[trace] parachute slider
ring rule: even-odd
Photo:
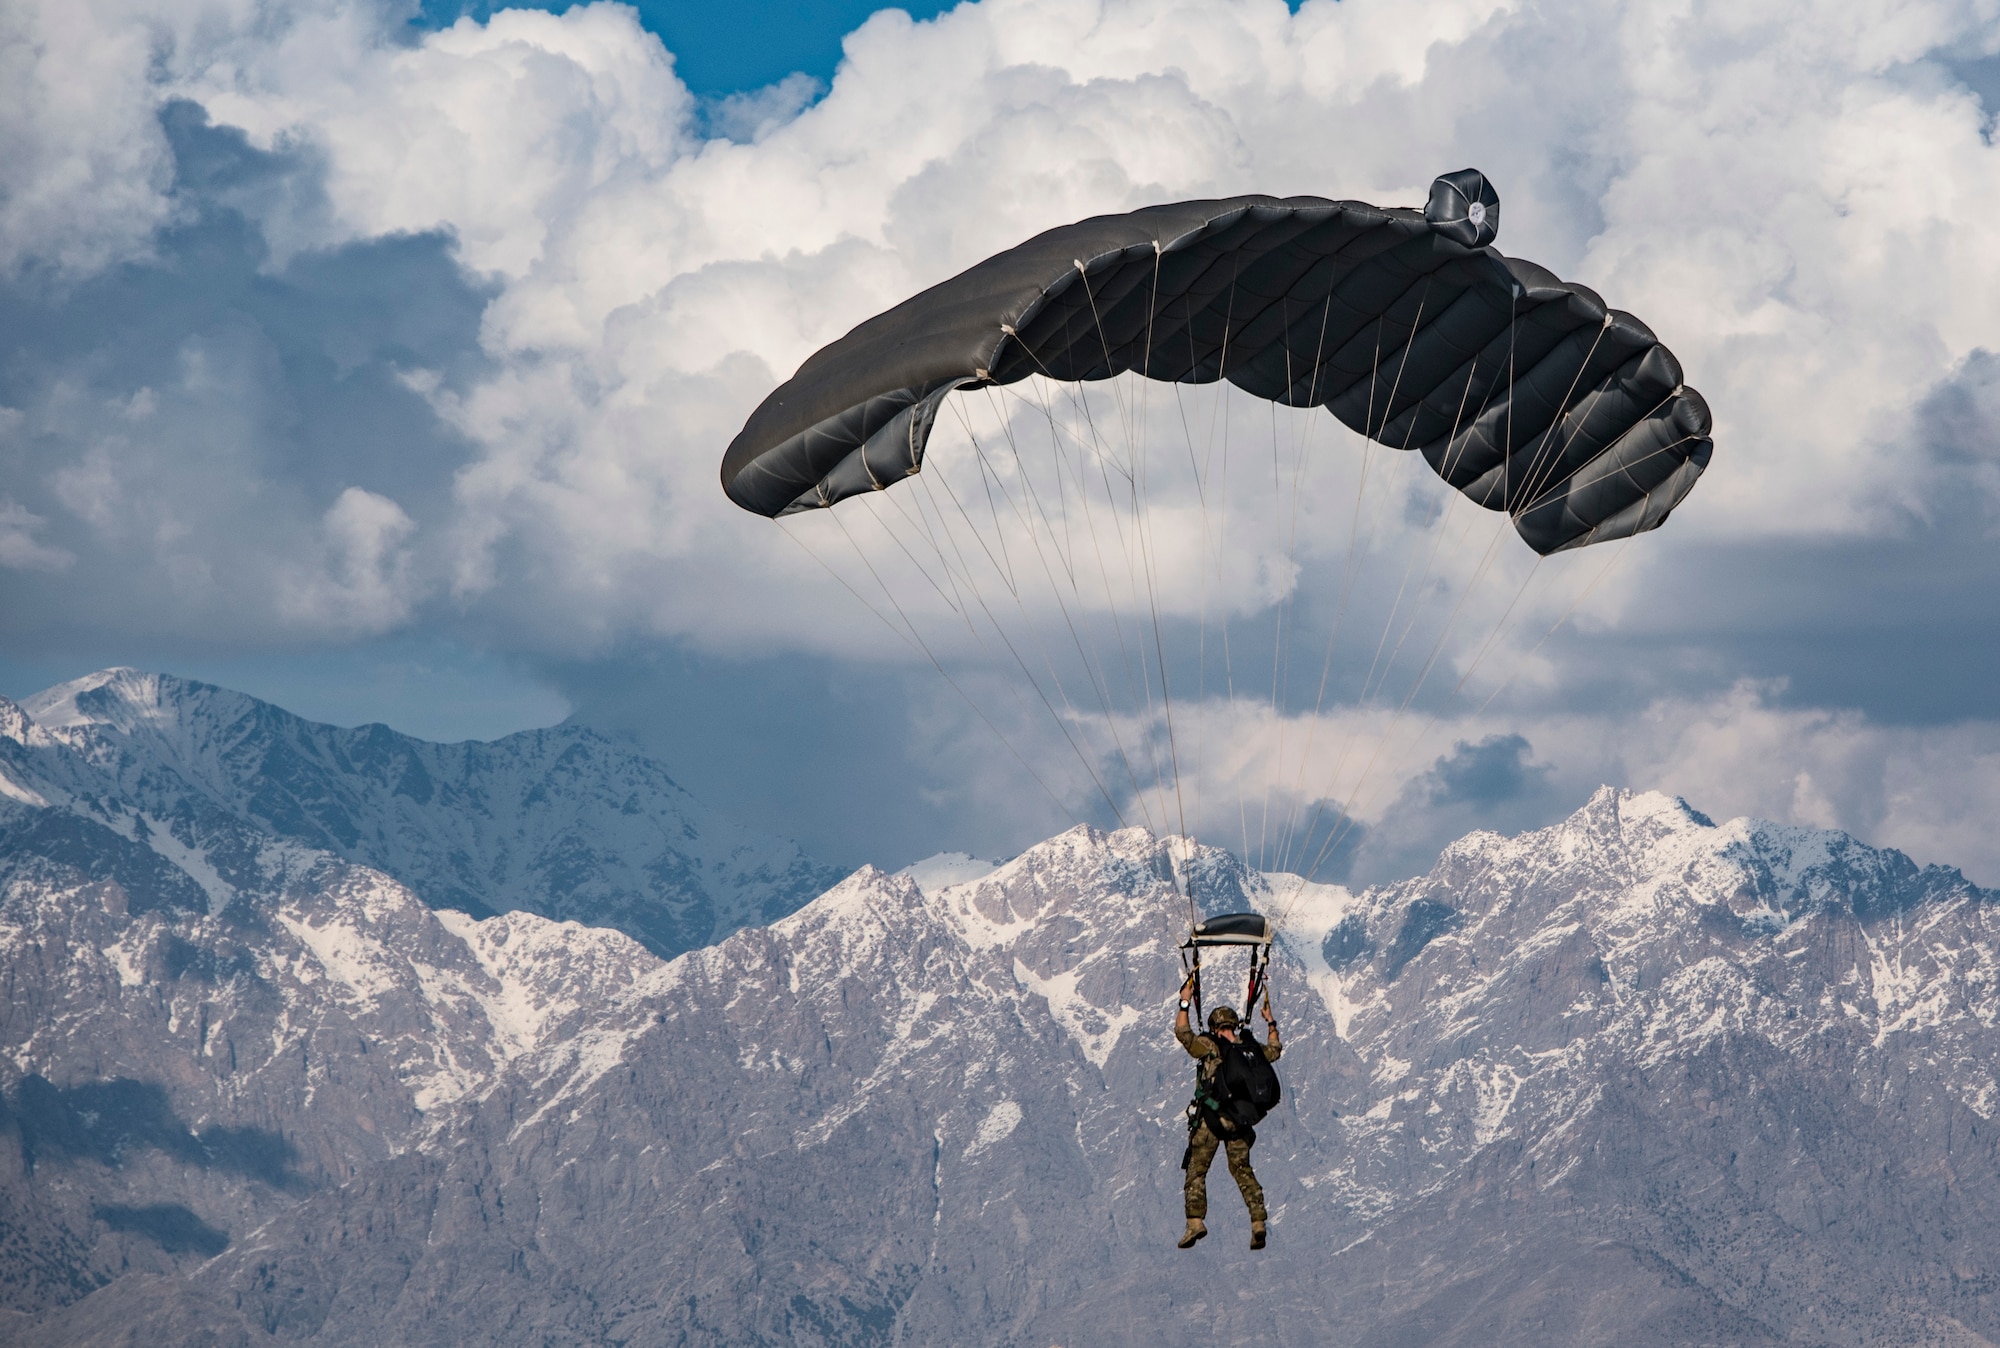
[[[1251,946],[1270,945],[1273,935],[1268,918],[1262,914],[1250,912],[1214,915],[1195,923],[1189,936],[1180,948],[1191,949],[1226,946]]]

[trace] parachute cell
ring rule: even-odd
[[[1593,291],[1492,249],[1500,203],[1483,175],[1469,169],[1439,178],[1424,211],[1304,197],[1249,196],[1157,206],[1059,227],[993,257],[868,321],[817,353],[760,405],[724,455],[722,487],[741,508],[774,517],[827,506],[917,473],[941,401],[954,391],[1042,377],[1085,382],[1126,374],[1196,385],[1224,379],[1255,396],[1292,407],[1324,406],[1350,429],[1394,448],[1419,451],[1442,479],[1479,505],[1508,513],[1522,539],[1541,555],[1655,529],[1691,490],[1713,452],[1707,404],[1682,382],[1681,366],[1639,318],[1607,307]]]

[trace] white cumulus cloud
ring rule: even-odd
[[[1583,0],[1306,0],[977,0],[921,24],[887,9],[854,32],[824,96],[800,80],[703,115],[659,41],[619,4],[502,13],[412,37],[399,7],[370,0],[88,0],[14,5],[0,16],[0,267],[64,334],[12,368],[0,548],[28,613],[247,636],[353,637],[443,620],[515,650],[590,654],[634,640],[920,664],[796,544],[832,541],[826,521],[800,522],[797,538],[729,506],[715,483],[720,452],[757,402],[815,348],[912,292],[1050,225],[1163,200],[1251,191],[1418,202],[1433,174],[1473,164],[1491,174],[1506,201],[1501,246],[1594,287],[1661,333],[1716,411],[1715,465],[1666,532],[1638,542],[1587,595],[1581,570],[1521,589],[1508,635],[1438,644],[1437,679],[1469,685],[1450,709],[1414,702],[1449,737],[1520,729],[1564,778],[1601,769],[1799,820],[1841,820],[1940,847],[1974,827],[1927,795],[1922,776],[1984,781],[1983,731],[1888,730],[1856,712],[1785,710],[1766,692],[1735,692],[1703,712],[1658,687],[1674,662],[1628,663],[1592,715],[1553,715],[1566,675],[1536,643],[1571,604],[1594,650],[1646,631],[1705,557],[1727,548],[1801,549],[1990,527],[2000,437],[1991,369],[2000,344],[2000,160],[1991,115],[1953,62],[2000,49],[1994,0],[1587,3]],[[1162,487],[1158,539],[1170,619],[1271,615],[1294,593],[1329,609],[1347,544],[1328,502],[1295,547],[1258,514],[1221,550],[1191,492]],[[1369,507],[1387,568],[1438,614],[1483,576],[1500,611],[1526,563],[1426,553],[1431,506],[1391,492]],[[138,347],[115,343],[66,297],[115,292],[143,305],[146,269],[233,268],[227,302]],[[1236,734],[1217,770],[1255,796],[1299,781],[1242,707],[1213,701],[1183,714]],[[1731,687],[1727,622],[1764,623],[1754,575],[1709,602],[1725,611],[1684,666],[1710,688]],[[1442,749],[1420,744],[1383,757],[1377,812]],[[1478,711],[1498,669],[1514,675],[1511,721]],[[1401,692],[1389,687],[1343,711],[1358,725],[1394,713]],[[1003,674],[1002,654],[956,638],[949,657]],[[1328,424],[1321,449],[1353,457],[1354,439]],[[1302,799],[1346,792],[1333,765]],[[1432,628],[1406,634],[1413,670]],[[386,406],[400,419],[344,432]]]

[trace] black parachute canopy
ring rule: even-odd
[[[1710,412],[1670,351],[1632,314],[1607,308],[1595,292],[1493,249],[1500,202],[1484,175],[1469,168],[1437,179],[1425,211],[1305,197],[1248,196],[1161,205],[1061,226],[990,258],[871,319],[819,351],[757,408],[722,459],[722,488],[743,509],[773,517],[826,506],[917,473],[940,401],[954,390],[1015,382],[1036,373],[1064,382],[1127,374],[1200,384],[1224,378],[1253,395],[1295,407],[1323,405],[1348,427],[1387,446],[1420,451],[1442,479],[1482,506],[1509,512],[1521,537],[1541,555],[1655,529],[1691,489],[1712,455]]]

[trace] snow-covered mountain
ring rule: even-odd
[[[659,954],[676,954],[792,911],[839,876],[786,842],[757,835],[702,808],[653,761],[585,728],[565,725],[484,743],[435,744],[373,725],[346,729],[311,722],[243,694],[168,676],[115,668],[49,689],[19,704],[0,703],[0,797],[54,806],[142,842],[200,886],[217,912],[239,893],[261,893],[303,849],[370,867],[400,880],[429,904],[482,916],[518,910],[621,929]]]
[[[198,886],[138,902],[160,853],[106,829],[7,866],[0,909],[0,1099],[0,1298],[20,1316],[0,1333],[23,1343],[1071,1344],[2000,1343],[2000,1179],[1993,1066],[2000,1058],[2000,945],[1994,894],[1840,835],[1704,818],[1672,798],[1606,790],[1560,826],[1512,839],[1472,834],[1419,880],[1361,894],[1246,873],[1223,853],[1201,850],[1190,868],[1207,909],[1263,906],[1287,933],[1277,964],[1288,1095],[1256,1149],[1275,1215],[1271,1249],[1252,1254],[1232,1186],[1214,1177],[1211,1240],[1178,1252],[1181,1114],[1189,1068],[1166,1032],[1185,908],[1169,879],[1178,850],[1141,832],[1070,831],[985,874],[859,872],[788,918],[667,961],[622,936],[518,913],[486,920],[427,908],[393,879],[329,858],[295,870],[280,889],[211,910]]]

